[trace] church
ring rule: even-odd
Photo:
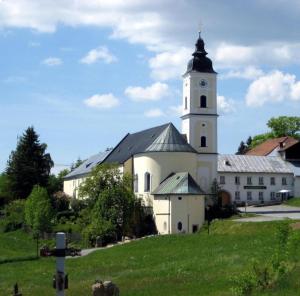
[[[134,179],[133,189],[137,197],[142,199],[146,207],[151,209],[157,229],[159,234],[188,233],[196,232],[204,223],[205,203],[205,197],[210,195],[213,182],[217,179],[221,189],[219,198],[222,205],[233,203],[242,204],[246,202],[252,204],[274,202],[297,194],[300,198],[300,143],[296,141],[283,147],[280,141],[266,154],[261,154],[261,150],[245,155],[219,155],[217,139],[217,74],[213,68],[212,62],[207,56],[203,39],[200,34],[195,45],[195,50],[183,76],[182,109],[182,124],[181,133],[171,122],[135,133],[129,133],[111,150],[92,156],[65,177],[64,184],[64,192],[74,198],[78,198],[78,188],[95,166],[102,163],[117,163],[122,172],[131,174]],[[292,149],[292,159],[286,158],[287,153]]]

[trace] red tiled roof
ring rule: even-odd
[[[266,156],[270,154],[273,150],[280,146],[280,142],[284,146],[279,150],[285,150],[290,147],[299,142],[295,139],[291,137],[285,136],[287,137],[283,137],[266,140],[266,141],[255,147],[247,152],[246,155]]]

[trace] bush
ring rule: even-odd
[[[70,196],[69,196],[62,191],[58,191],[52,195],[52,205],[55,211],[56,210],[58,212],[66,211],[69,210],[70,202],[71,199]]]
[[[23,200],[15,200],[5,206],[4,211],[4,218],[2,221],[2,228],[4,232],[13,231],[18,229],[22,227],[24,223],[25,219],[25,213],[24,215],[25,207],[25,201]]]
[[[26,201],[25,208],[25,219],[26,223],[33,231],[35,233],[46,231],[50,231],[51,227],[51,220],[53,216],[53,210],[51,206],[50,199],[46,189],[39,186],[34,186],[33,190]]]

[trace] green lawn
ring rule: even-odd
[[[4,260],[5,259],[16,258],[28,256],[35,256],[36,254],[36,241],[32,239],[32,237],[20,230],[11,232],[4,233],[0,233],[0,261]]]
[[[283,222],[279,221],[260,223],[240,223],[227,220],[213,223],[210,236],[205,230],[201,234],[163,236],[148,238],[121,246],[95,252],[85,257],[67,260],[67,271],[69,275],[69,285],[68,296],[82,296],[91,295],[91,286],[96,278],[111,279],[120,287],[121,295],[156,295],[231,295],[232,276],[238,275],[249,267],[253,258],[259,259],[263,262],[271,256],[274,246],[276,225]],[[18,280],[23,296],[46,296],[54,295],[54,291],[51,286],[51,281],[55,268],[55,259],[50,258],[27,262],[0,264],[0,295],[10,295],[14,283]],[[272,290],[258,295],[300,295],[300,267],[284,279]]]
[[[300,207],[300,198],[298,197],[294,197],[296,198],[292,198],[284,202],[285,205]]]

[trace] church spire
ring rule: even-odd
[[[195,50],[193,54],[192,53],[193,57],[189,62],[187,66],[187,70],[186,73],[193,71],[205,73],[216,73],[213,68],[212,63],[212,61],[207,57],[207,53],[205,49],[205,45],[204,41],[201,36],[201,31],[199,31],[199,35],[197,40],[195,44]]]

